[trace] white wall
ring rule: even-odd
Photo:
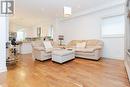
[[[93,13],[86,14],[82,16],[75,17],[71,19],[62,21],[59,23],[59,27],[62,31],[61,35],[62,34],[64,34],[66,43],[67,43],[72,40],[79,39],[79,40],[82,39],[80,40],[87,39],[102,39],[101,36],[101,28],[102,18],[106,17],[111,16],[122,14],[124,14],[124,7],[123,5],[119,5],[117,6],[116,6],[102,10],[95,12],[91,12]],[[120,59],[124,57],[123,55],[124,55],[122,51],[124,48],[124,42],[123,44],[124,38],[119,38],[115,40],[112,40],[113,44],[112,42],[111,45],[105,45],[109,47],[105,47],[104,52],[104,57],[111,58],[115,58],[116,60],[116,58]],[[114,45],[118,45],[118,48],[114,48]],[[119,44],[120,43],[122,44]]]
[[[0,30],[1,28],[0,33],[0,72],[3,72],[7,70],[6,65],[6,47],[7,35],[7,30],[8,32],[7,28],[8,30],[7,24],[8,22],[6,17],[0,17]]]
[[[119,37],[121,38],[107,38],[103,39],[104,43],[105,43],[104,50],[104,55],[103,56],[107,58],[121,59],[124,59],[124,37]]]
[[[47,36],[48,35],[48,31],[51,26],[53,25],[54,29],[54,40],[57,41],[58,39],[58,35],[62,32],[60,28],[59,27],[59,22],[60,24],[59,20],[55,19],[54,20],[44,23],[40,23],[36,25],[32,26],[33,27],[29,29],[24,32],[27,32],[30,37],[32,37],[36,36],[37,33],[34,32],[37,32],[37,27],[39,27],[39,25],[42,29],[42,37]],[[31,34],[31,32],[32,32],[32,33]]]
[[[53,24],[54,28],[54,41],[58,41],[58,36],[63,33],[63,30],[59,27],[61,26],[60,23],[61,23],[57,18]]]
[[[37,37],[37,28],[40,27],[42,28],[42,35],[41,36],[43,37],[47,35],[48,34],[48,30],[51,25],[54,25],[55,28],[56,22],[55,21],[53,22],[54,21],[46,22],[47,23],[43,22],[42,24],[42,22],[38,24],[37,22],[35,25],[31,25],[30,27],[30,25],[26,26],[28,24],[24,25],[20,24],[15,24],[14,21],[13,23],[11,19],[9,25],[10,32],[13,32],[22,31],[26,33],[26,36],[30,38],[31,37],[32,38],[33,37]],[[15,20],[16,19],[12,20],[15,21]]]
[[[31,38],[35,37],[33,38],[37,37],[37,27],[34,27],[30,28],[24,28],[24,31],[22,31],[26,33],[26,37]]]

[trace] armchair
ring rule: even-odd
[[[35,41],[33,42],[32,43],[32,49],[33,47],[32,55],[33,59],[36,59],[42,61],[46,60],[51,59],[51,49],[50,51],[45,49],[44,45],[42,41]]]

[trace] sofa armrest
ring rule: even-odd
[[[102,48],[102,46],[88,46],[85,48],[89,48],[87,49],[92,48],[95,50],[101,50]]]
[[[101,50],[102,48],[102,46],[95,46],[94,48],[97,50]]]

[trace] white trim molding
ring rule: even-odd
[[[0,73],[5,72],[7,71],[7,67],[3,67],[5,68],[0,68]]]
[[[112,3],[105,4],[101,6],[99,6],[92,8],[85,10],[87,11],[82,11],[78,13],[76,13],[69,17],[65,18],[60,18],[60,21],[65,21],[75,18],[82,16],[83,16],[94,13],[104,10],[112,8],[119,6],[124,6],[125,7],[126,3],[124,0],[120,1],[117,1],[119,2],[115,1],[111,2]],[[124,8],[124,9],[125,9],[125,8]]]
[[[7,71],[6,62],[7,55],[6,54],[6,42],[8,41],[7,38],[8,34],[7,36],[8,32],[8,17],[2,17],[4,16],[0,17],[0,26],[1,24],[0,29],[1,29],[0,36],[0,74],[2,72],[6,72]]]

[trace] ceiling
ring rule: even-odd
[[[96,8],[98,6],[103,5],[107,3],[111,3],[113,1],[120,1],[118,0],[15,0],[15,13],[14,15],[10,17],[11,22],[14,23],[23,25],[30,26],[42,23],[48,23],[48,22],[57,18],[63,17],[63,8],[64,6],[68,6],[72,7],[72,14],[75,14],[81,11],[87,10],[87,9],[95,7]]]

